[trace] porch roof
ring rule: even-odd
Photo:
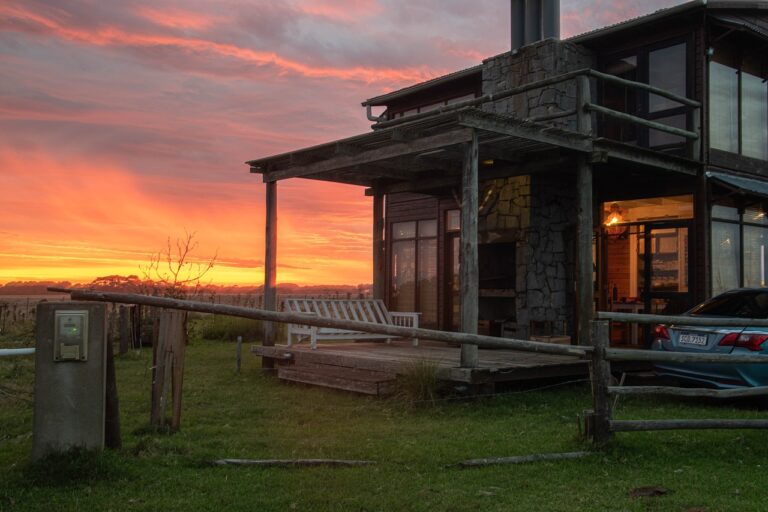
[[[488,113],[473,107],[466,107],[378,129],[360,135],[286,153],[248,161],[252,173],[262,173],[264,182],[272,182],[292,178],[303,178],[371,187],[395,188],[400,184],[411,184],[421,181],[424,185],[447,186],[457,182],[461,174],[463,154],[460,147],[471,140],[473,131],[477,131],[481,161],[492,160],[512,165],[520,164],[524,158],[534,155],[557,155],[561,149],[574,154],[588,154],[593,161],[605,161],[612,158],[694,174],[697,164],[691,161],[650,152],[563,129],[545,123]]]

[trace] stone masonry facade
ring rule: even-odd
[[[488,195],[497,194],[492,206],[480,214],[480,243],[516,242],[515,337],[524,338],[538,334],[560,334],[572,331],[574,306],[573,275],[575,253],[574,249],[577,205],[575,172],[563,168],[563,172],[505,178],[483,183],[480,188]],[[593,67],[595,58],[580,46],[549,39],[485,60],[483,72],[483,94],[496,93],[520,85],[578,69]],[[575,109],[577,89],[574,80],[514,96],[484,107],[486,111],[518,118],[529,118]],[[575,130],[575,118],[564,118],[552,123],[563,128]]]

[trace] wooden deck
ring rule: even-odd
[[[422,341],[419,347],[413,347],[409,341],[395,341],[391,343],[344,343],[320,344],[315,351],[304,345],[266,347],[255,345],[251,350],[255,355],[275,359],[278,363],[281,378],[319,385],[325,380],[338,381],[343,374],[359,373],[363,370],[394,379],[396,375],[405,372],[414,362],[427,361],[437,366],[438,377],[442,380],[473,385],[492,385],[498,383],[556,377],[586,376],[588,372],[587,362],[575,357],[551,355],[508,350],[479,349],[479,366],[475,368],[459,368],[460,348]],[[380,389],[382,380],[371,377],[363,380],[377,382],[375,389]],[[329,387],[354,390],[347,387],[333,385]],[[334,376],[329,375],[332,369],[338,370]],[[372,390],[369,394],[381,394]]]

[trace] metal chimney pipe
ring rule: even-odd
[[[511,48],[513,51],[525,45],[525,25],[526,21],[525,12],[525,6],[526,0],[511,0]]]
[[[542,4],[543,0],[525,0],[525,34],[524,41],[526,45],[534,43],[542,39]]]
[[[560,39],[560,0],[543,0],[543,38],[551,38]]]

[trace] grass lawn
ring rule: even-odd
[[[768,511],[768,442],[761,431],[717,431],[620,434],[608,450],[585,459],[477,469],[447,467],[463,459],[580,450],[586,447],[578,438],[576,415],[590,404],[588,386],[582,384],[504,395],[478,401],[442,402],[430,407],[408,407],[398,402],[280,383],[260,370],[260,360],[244,353],[243,373],[236,375],[233,343],[196,341],[188,348],[181,432],[171,435],[146,432],[149,410],[149,350],[118,359],[117,366],[124,448],[95,457],[87,454],[30,467],[33,363],[31,358],[0,359],[0,510],[58,510],[233,511],[245,510],[444,511],[585,511],[589,510]],[[619,406],[616,418],[713,417],[762,417],[767,413],[740,406],[674,400],[624,399]],[[242,468],[209,466],[206,461],[221,458],[332,458],[376,460],[378,465],[353,468]],[[663,486],[671,491],[660,497],[630,498],[630,490],[645,486]]]

